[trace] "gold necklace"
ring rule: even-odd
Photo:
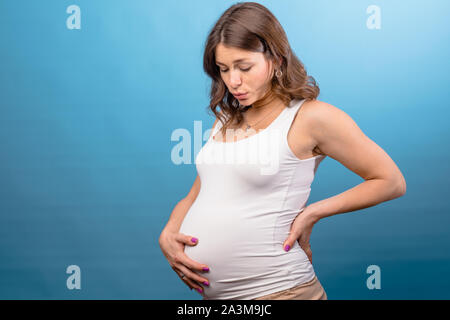
[[[264,117],[252,125],[251,125],[244,119],[245,122],[247,126],[245,130],[246,132],[252,127],[253,127],[260,122],[266,118],[276,110],[276,108],[272,108],[275,110],[273,110]]]

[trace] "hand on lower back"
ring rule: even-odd
[[[306,254],[312,265],[312,253],[310,243],[310,237],[315,221],[308,216],[306,210],[299,213],[292,223],[289,235],[283,244],[283,249],[288,252],[293,246],[296,240],[302,249]]]

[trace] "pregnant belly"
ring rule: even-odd
[[[265,235],[263,233],[257,234],[252,230],[252,226],[248,225],[243,221],[222,216],[209,217],[192,214],[186,217],[180,229],[181,234],[182,233],[196,237],[200,240],[195,246],[185,246],[185,253],[192,259],[200,263],[207,264],[210,269],[209,275],[214,276],[217,281],[231,275],[233,270],[240,266],[239,264],[244,262],[244,259],[265,250],[272,245],[272,228],[267,228]]]
[[[264,286],[269,286],[280,280],[299,281],[298,272],[305,271],[305,275],[309,280],[312,269],[306,255],[297,243],[288,253],[282,249],[282,243],[289,233],[289,225],[284,228],[276,228],[276,215],[262,215],[250,217],[242,213],[237,213],[207,214],[202,210],[188,212],[181,226],[180,233],[196,237],[200,240],[195,246],[185,246],[185,252],[188,257],[195,261],[209,266],[210,271],[205,273],[196,272],[206,277],[210,282],[210,286],[203,286],[205,297],[211,299],[221,299],[246,290],[256,290],[257,286],[264,290]]]

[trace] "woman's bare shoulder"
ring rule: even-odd
[[[344,111],[337,107],[329,103],[316,99],[314,100],[305,101],[302,106],[299,112],[303,113],[302,117],[306,120],[325,120],[330,118],[339,114],[345,113]]]
[[[294,120],[299,122],[298,127],[307,132],[313,137],[319,134],[332,125],[341,125],[343,129],[349,124],[350,116],[341,109],[329,103],[315,99],[317,100],[313,100],[305,101],[299,111],[299,116]]]
[[[326,154],[326,151],[322,149],[325,136],[329,140],[334,134],[337,128],[344,131],[349,129],[349,124],[352,121],[349,115],[339,108],[327,102],[315,99],[316,100],[311,100],[305,101],[299,110],[293,122],[293,128],[295,131],[293,135],[301,137],[303,141],[307,141],[308,147],[303,149],[313,148],[314,152],[321,154]],[[332,133],[324,136],[325,132]]]

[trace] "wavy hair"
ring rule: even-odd
[[[216,64],[215,50],[219,43],[229,47],[234,47],[255,52],[262,52],[266,59],[280,62],[279,67],[283,74],[280,78],[273,76],[271,83],[271,93],[280,99],[287,105],[293,99],[302,99],[313,100],[318,97],[320,90],[314,78],[308,75],[303,64],[297,57],[291,48],[284,30],[274,15],[264,6],[255,2],[238,2],[227,9],[215,24],[208,35],[204,50],[203,65],[204,71],[212,78],[209,108],[222,123],[222,133],[224,134],[227,126],[237,120],[238,125],[242,122],[243,117],[239,102],[229,91],[221,77],[219,68]],[[219,105],[223,115],[216,110]]]

